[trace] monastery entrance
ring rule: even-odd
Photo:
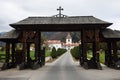
[[[110,38],[107,33],[111,33],[114,32],[106,28],[113,24],[105,21],[104,21],[92,16],[68,16],[61,14],[61,10],[63,10],[60,6],[59,9],[59,14],[49,17],[29,17],[16,23],[11,24],[9,25],[15,29],[5,34],[4,36],[0,37],[0,40],[6,42],[6,60],[5,64],[3,68],[5,69],[9,67],[10,53],[10,43],[12,46],[12,65],[15,66],[14,64],[19,62],[19,65],[20,69],[23,69],[25,65],[29,66],[33,69],[39,68],[45,64],[45,53],[44,48],[42,51],[41,48],[41,32],[43,32],[62,31],[60,32],[67,31],[67,32],[74,31],[81,32],[81,40],[82,52],[80,55],[80,65],[85,68],[88,69],[90,68],[102,69],[99,59],[99,44],[100,42],[104,42],[108,43],[108,52],[106,62],[108,66],[112,66],[114,64],[110,62],[117,56],[116,51],[117,49],[115,44],[113,44],[112,40],[116,42],[116,41],[120,40],[116,38]],[[92,43],[93,47],[92,51],[93,53],[93,58],[90,60],[87,59],[87,53],[86,44],[88,43]],[[31,62],[30,57],[30,45],[33,44],[35,45],[35,58],[34,62],[32,62]],[[15,44],[17,43],[22,43],[22,49],[18,51],[15,50]],[[111,53],[111,51],[112,49],[114,54]],[[17,56],[21,56],[22,57],[17,57]],[[118,60],[117,61],[113,63],[115,64]],[[93,66],[91,67],[91,65],[95,65]],[[21,53],[21,55],[18,54]],[[7,34],[8,36],[5,35]],[[113,33],[112,35],[114,36]],[[31,63],[32,63],[32,67],[31,64]],[[19,60],[20,58],[20,62]],[[115,47],[112,47],[113,46]]]

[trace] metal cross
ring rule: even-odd
[[[61,13],[62,10],[64,10],[60,5],[59,8],[56,10],[59,11],[59,16],[60,18],[62,14]]]

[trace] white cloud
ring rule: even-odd
[[[113,23],[109,28],[113,29],[114,30],[120,30],[120,18],[116,17],[118,18],[113,18],[106,20]]]
[[[54,15],[58,13],[56,10],[59,6],[62,6],[64,9],[63,14],[72,16],[70,15],[79,16],[85,16],[92,15],[103,20],[104,20],[115,23],[109,28],[118,29],[120,30],[119,25],[120,25],[119,21],[120,11],[120,0],[0,0],[0,24],[0,31],[4,31],[8,29],[9,30],[11,29],[9,25],[11,23],[16,22],[29,16],[50,16]]]

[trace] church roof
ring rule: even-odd
[[[59,40],[49,40],[45,41],[45,44],[61,44],[61,41]]]
[[[67,39],[71,39],[71,36],[69,32],[66,38]]]
[[[75,25],[80,24],[83,26],[84,25],[91,25],[95,24],[102,25],[99,27],[103,26],[101,27],[107,27],[111,25],[112,23],[107,22],[99,19],[93,16],[72,16],[68,17],[29,17],[18,22],[11,24],[9,25],[13,27],[13,28],[17,28],[23,26],[25,26],[21,28],[23,28],[28,27],[26,28],[30,28],[30,26],[34,26],[34,27],[31,28],[35,28],[35,26],[36,24],[38,29],[40,27],[42,26],[37,26],[40,25],[44,25],[44,29],[45,27],[45,25],[56,25],[59,24],[60,26],[60,24],[64,25],[67,24],[71,24]],[[54,26],[48,26],[52,28]],[[65,26],[68,27],[70,26]]]

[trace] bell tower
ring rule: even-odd
[[[72,39],[70,34],[69,32],[66,38],[66,44],[72,44]]]

